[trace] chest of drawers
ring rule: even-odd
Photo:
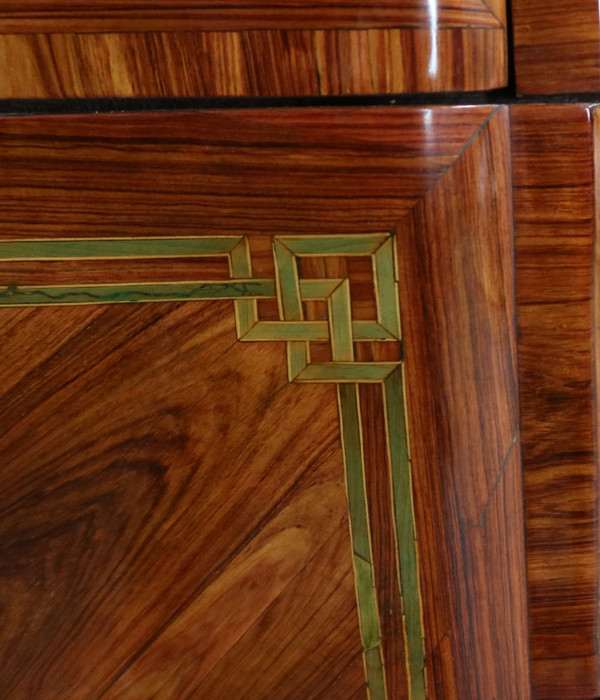
[[[9,700],[66,698],[256,700],[590,699],[599,696],[596,409],[596,110],[592,93],[597,87],[595,43],[600,24],[591,3],[531,5],[476,0],[320,3],[95,2],[7,1],[0,8],[0,213],[1,456],[0,689]]]

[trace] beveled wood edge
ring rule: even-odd
[[[0,61],[13,66],[13,70],[0,73],[0,99],[33,99],[287,97],[484,91],[502,88],[508,84],[507,36],[504,26],[439,28],[434,32],[425,28],[292,29],[213,32],[85,33],[49,33],[0,34]],[[113,65],[122,63],[129,65],[126,75],[114,72]],[[366,66],[363,58],[368,54],[377,58]],[[206,57],[200,65],[196,59],[199,53]],[[216,57],[229,56],[225,65]],[[69,65],[69,72],[62,70],[61,65]],[[152,61],[152,71],[145,70]]]
[[[394,491],[403,494],[394,508],[396,515],[396,533],[398,545],[403,546],[399,543],[415,542],[414,534],[398,529],[400,521],[406,523],[406,501],[407,493],[406,484],[410,484],[410,461],[406,423],[406,410],[403,383],[401,376],[396,370],[402,363],[390,363],[389,371],[386,376],[375,380],[385,386],[387,422],[385,432],[392,468],[391,477]],[[378,613],[370,614],[377,609],[377,603],[370,588],[358,583],[364,576],[359,576],[355,563],[355,572],[357,583],[357,594],[359,601],[359,613],[365,653],[364,660],[368,681],[371,685],[371,700],[389,700],[385,688],[384,662],[381,656],[380,640],[373,643],[365,643],[365,625],[369,630],[366,634],[380,626],[377,620]],[[403,594],[413,611],[404,622],[407,626],[405,632],[407,644],[413,650],[412,657],[407,659],[409,677],[412,679],[412,700],[421,700],[427,697],[426,683],[424,675],[424,665],[426,661],[420,650],[423,638],[420,594],[417,590],[416,595],[404,589]],[[358,399],[356,382],[361,380],[354,377],[349,380],[336,380],[329,377],[324,380],[338,382],[338,398],[342,423],[355,422],[356,416],[360,421],[360,410]],[[356,435],[343,439],[344,455],[347,475],[354,474],[353,480],[358,479],[358,493],[364,493],[364,477],[360,478],[364,465],[359,453],[348,443],[348,439],[355,440]],[[489,105],[489,112],[469,139],[457,153],[452,164],[431,181],[430,189],[434,187],[453,167],[460,157],[475,141],[489,122],[501,110],[506,110],[506,107]],[[418,578],[417,570],[413,568],[407,578],[402,572],[401,560],[405,565],[412,560],[417,568],[418,556],[416,550],[411,554],[408,550],[398,550],[400,577],[402,581]],[[391,431],[390,415],[401,415],[404,426],[396,433]],[[396,405],[399,393],[403,396],[403,406]],[[364,499],[362,507],[367,514],[368,523],[368,505]],[[346,455],[349,450],[355,454],[353,459],[348,460]],[[362,536],[370,537],[368,527]],[[263,340],[282,340],[282,338],[266,338]],[[373,589],[374,585],[372,570],[370,574]],[[240,294],[223,298],[238,298]],[[314,236],[315,241],[326,237]],[[352,512],[350,512],[351,529],[353,519]],[[342,240],[342,236],[328,237]],[[412,509],[412,494],[410,494],[410,501]],[[405,508],[398,508],[401,502]],[[248,300],[252,304],[252,294]],[[157,240],[165,240],[158,237],[153,237]],[[2,254],[0,241],[0,259]],[[396,386],[398,378],[400,388]],[[395,284],[399,283],[396,275]],[[356,402],[352,397],[354,391]],[[246,293],[241,297],[249,297]],[[241,302],[237,300],[236,306]],[[371,234],[377,236],[383,234]],[[397,448],[392,447],[395,443]],[[362,380],[370,381],[366,378]],[[395,434],[399,439],[395,439]]]

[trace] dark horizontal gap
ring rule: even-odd
[[[296,97],[234,98],[108,98],[33,100],[0,100],[0,115],[5,116],[55,114],[83,114],[121,112],[192,110],[283,108],[386,106],[424,106],[447,105],[572,103],[600,103],[600,93],[576,93],[553,95],[525,96],[515,96],[507,89],[469,93],[438,93],[420,94]]]
[[[0,100],[0,114],[5,115],[38,114],[60,114],[150,111],[277,108],[294,107],[359,106],[449,104],[471,104],[494,103],[504,96],[504,90],[479,93],[455,93],[380,95],[311,96],[307,97],[234,97],[202,98],[112,98],[5,100]]]

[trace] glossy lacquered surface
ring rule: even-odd
[[[535,699],[578,700],[595,698],[600,694],[598,647],[598,596],[599,558],[598,535],[597,400],[595,383],[597,316],[594,288],[597,284],[596,179],[593,166],[596,144],[592,109],[584,105],[511,106],[513,149],[518,318],[520,331],[519,364],[527,538],[527,553],[533,690]]]
[[[92,3],[10,1],[0,6],[0,98],[35,98],[132,96],[272,96],[482,90],[500,87],[506,83],[506,16],[504,2],[418,0],[371,2],[364,0],[330,0],[318,5],[240,0],[222,7],[206,2],[132,2],[125,4],[111,0]]]
[[[600,23],[599,6],[597,0],[512,0],[515,49],[515,60],[518,92],[527,95],[547,95],[558,93],[597,92],[600,88]]]
[[[387,700],[429,698],[462,700],[467,697],[528,698],[525,573],[516,386],[508,108],[459,108],[264,110],[14,118],[0,120],[0,171],[6,194],[0,201],[0,309],[4,353],[2,363],[2,546],[11,553],[2,584],[12,616],[0,636],[0,681],[11,697],[54,697],[359,698]],[[380,338],[350,342],[343,321],[370,327]],[[181,246],[175,260],[147,258],[148,250],[170,244]],[[173,303],[156,296],[176,280],[189,284]],[[259,284],[258,320],[245,331],[254,298],[250,284]],[[296,365],[308,341],[312,381]],[[334,281],[331,296],[322,299],[306,289]],[[195,260],[182,236],[203,237]],[[394,312],[399,308],[404,346],[397,343]],[[143,292],[145,304],[124,303]],[[52,240],[34,252],[37,238]],[[315,367],[328,374],[315,382]],[[252,273],[239,273],[249,259]]]

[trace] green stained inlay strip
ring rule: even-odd
[[[330,333],[331,333],[331,341],[332,357],[333,361],[343,361],[352,362],[354,358],[349,281],[345,279],[331,295],[328,300]]]
[[[252,270],[249,246],[247,238],[243,237],[238,241],[229,254],[229,263],[230,273],[233,278],[252,278]],[[258,309],[256,300],[252,299],[234,300],[234,306],[238,338],[244,335],[258,322]]]
[[[304,342],[288,342],[287,347],[288,378],[290,382],[295,381],[306,368],[310,359],[310,356],[308,343]]]
[[[393,504],[398,550],[401,591],[403,599],[406,636],[407,642],[407,658],[412,700],[426,700],[426,691],[424,665],[425,661],[419,581],[417,547],[412,494],[411,470],[406,421],[402,369],[398,368],[385,382],[384,386],[386,419],[391,463],[393,494]]]
[[[327,340],[329,336],[326,321],[318,321],[312,322],[260,321],[250,329],[248,333],[240,339],[246,341],[293,341],[297,340],[310,341],[320,341]]]
[[[290,251],[299,256],[352,255],[362,255],[373,254],[390,237],[390,233],[341,236],[301,236],[296,237],[286,236],[278,237]]]
[[[11,286],[0,288],[0,307],[52,305],[161,302],[168,301],[186,301],[214,299],[261,298],[272,298],[275,292],[273,280],[251,280],[209,281],[181,283],[129,284],[113,284],[68,286],[26,287]]]
[[[330,339],[329,323],[325,321],[259,321],[251,326],[244,335],[240,335],[240,340],[249,341],[288,341],[292,342],[297,340],[322,342]],[[389,333],[375,322],[352,322],[352,337],[350,341],[362,342],[366,341],[389,340],[395,339]]]
[[[303,381],[316,382],[320,381],[345,383],[360,382],[380,382],[384,380],[398,367],[398,363],[390,362],[324,362],[309,365],[297,376],[296,381]]]
[[[281,316],[284,320],[291,321],[300,321],[303,317],[297,266],[293,253],[277,239],[273,240],[273,248],[276,265],[277,285]]]
[[[384,664],[383,663],[383,655],[381,645],[375,647],[364,652],[365,669],[369,691],[369,696],[371,700],[382,698],[387,698],[386,690]],[[392,698],[387,700],[394,700]]]
[[[399,362],[354,362],[354,341],[401,339],[395,266],[395,246],[391,233],[340,236],[281,236],[273,239],[276,280],[253,279],[249,244],[246,236],[115,239],[61,239],[0,241],[0,261],[35,260],[228,256],[231,280],[63,286],[0,286],[0,306],[128,303],[233,299],[238,337],[246,341],[286,341],[289,381],[337,383],[349,507],[357,601],[370,700],[387,700],[380,627],[373,571],[368,509],[365,490],[358,383],[369,382],[384,383],[387,437],[390,455],[394,514],[407,646],[408,671],[412,700],[425,700],[424,652],[417,558],[402,373]],[[299,279],[297,256],[333,256],[372,255],[374,283],[378,314],[377,321],[351,321],[350,281],[342,279]],[[329,321],[303,321],[303,300],[327,300]],[[257,299],[278,298],[282,321],[258,321]],[[333,362],[310,364],[310,341],[320,341],[331,339]]]
[[[300,280],[300,289],[302,300],[326,300],[330,295],[343,281],[343,279],[329,279],[310,279]]]
[[[303,317],[302,305],[296,260],[293,253],[277,239],[273,239],[273,251],[276,269],[276,278],[279,304],[281,317],[287,321],[301,321]],[[308,364],[310,355],[308,344],[304,342],[293,342],[288,342],[287,351],[289,380],[293,381],[304,369]]]
[[[398,292],[395,279],[394,262],[393,240],[390,236],[380,247],[373,256],[373,270],[379,323],[398,339],[402,338],[401,334],[398,307]]]
[[[377,323],[369,321],[353,321],[352,325],[353,329],[353,336],[356,341],[364,340],[385,341],[383,340],[395,341],[396,339],[390,332]]]
[[[380,650],[381,635],[373,571],[367,499],[366,497],[359,397],[357,384],[338,386],[338,398],[342,444],[344,457],[349,514],[350,531],[353,553],[358,613],[367,679],[372,700],[386,700],[385,682]],[[379,653],[379,663],[377,659],[377,649]]]
[[[216,256],[229,254],[241,240],[241,236],[224,236],[222,237],[198,237],[121,239],[117,238],[103,239],[57,239],[0,241],[0,260],[35,260],[80,259],[133,258]]]

